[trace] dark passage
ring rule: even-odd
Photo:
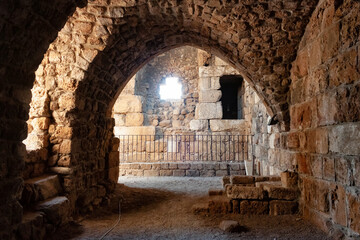
[[[220,79],[221,88],[222,94],[221,103],[222,101],[223,111],[223,119],[242,119],[243,117],[243,95],[244,91],[243,86],[243,78],[240,76],[222,76]]]

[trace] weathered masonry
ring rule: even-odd
[[[274,131],[254,139],[254,155],[261,156],[258,173],[267,174],[268,169],[277,172],[288,170],[299,173],[300,209],[303,216],[326,232],[341,234],[349,238],[359,238],[360,230],[360,57],[360,2],[352,0],[262,0],[224,1],[216,0],[160,1],[128,0],[64,0],[46,1],[42,0],[16,1],[0,1],[0,193],[0,239],[11,239],[40,236],[69,220],[71,216],[99,206],[113,190],[119,174],[119,141],[113,135],[115,120],[111,117],[114,103],[126,85],[139,69],[168,50],[187,45],[193,46],[215,55],[239,72],[258,96],[272,120]],[[216,120],[201,106],[210,105],[217,109],[218,103],[200,101],[200,93],[193,120]],[[32,142],[27,150],[23,141],[27,138]],[[148,114],[146,121],[157,122]]]
[[[220,59],[194,47],[181,47],[169,51],[157,57],[144,66],[129,82],[116,101],[113,110],[113,116],[115,120],[114,134],[120,141],[120,175],[151,176],[217,176],[241,174],[253,174],[253,159],[257,166],[255,170],[273,174],[278,173],[276,169],[268,165],[267,154],[259,154],[266,152],[268,133],[268,115],[257,94],[236,70]],[[182,95],[180,99],[162,100],[160,94],[160,88],[168,76],[175,76],[182,85]],[[261,139],[262,144],[252,144],[253,139]],[[260,159],[263,163],[260,167]]]

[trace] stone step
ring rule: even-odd
[[[60,178],[56,175],[45,175],[43,176],[25,180],[24,185],[24,189],[22,195],[22,203],[26,206],[32,203],[45,200],[50,198],[53,197],[57,196],[62,193],[62,188],[59,179]]]
[[[44,239],[46,233],[45,226],[44,213],[40,212],[25,211],[23,215],[22,221],[17,230],[17,239],[30,240]]]
[[[69,221],[70,211],[70,203],[67,197],[63,196],[59,196],[41,202],[36,206],[36,210],[39,211],[44,212],[45,216],[46,219],[51,223],[55,225],[55,226],[64,224]]]

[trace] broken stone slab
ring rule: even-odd
[[[60,225],[66,223],[68,220],[70,205],[69,199],[63,196],[58,196],[60,197],[55,197],[44,201],[39,203],[36,207],[36,211],[40,211],[45,213],[45,217],[47,220],[55,225]]]
[[[288,201],[276,200],[272,200],[274,201],[270,201],[270,208],[269,206],[270,211],[270,215],[276,216],[279,215],[288,215],[297,214],[298,212],[298,202],[294,201]]]
[[[210,119],[221,119],[223,115],[222,107],[221,102],[216,102],[218,103],[198,103],[195,110],[195,119],[201,120]]]
[[[299,191],[296,189],[291,188],[287,188],[280,186],[275,186],[272,184],[265,184],[264,186],[263,184],[263,189],[268,192],[268,196],[270,199],[289,200],[295,200],[297,199],[299,195]]]
[[[138,113],[142,112],[142,100],[141,96],[131,95],[120,95],[116,101],[113,108],[114,113],[126,114],[127,113]]]
[[[217,120],[210,120],[210,129],[215,132],[228,131],[235,131],[242,134],[248,134],[249,130],[249,125],[247,121],[243,119],[235,120],[228,120],[221,119]]]
[[[239,223],[237,221],[231,220],[224,220],[220,223],[219,228],[222,230],[226,232],[237,232],[239,231],[241,227]]]
[[[283,172],[281,173],[280,174],[281,178],[282,186],[288,188],[297,188],[298,186],[298,174],[295,172]]]
[[[59,177],[56,175],[47,175],[43,176],[31,179],[27,179],[24,183],[24,188],[22,198],[23,201],[27,203],[45,200],[52,197],[56,196],[60,193],[62,192],[62,188],[60,184]]]
[[[261,200],[266,198],[266,193],[263,189],[255,187],[248,186],[232,185],[227,185],[226,188],[226,193],[229,198],[234,199],[256,200]]]
[[[253,176],[231,176],[230,179],[231,184],[253,184],[254,182],[255,181]]]

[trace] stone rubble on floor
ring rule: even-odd
[[[223,179],[224,190],[209,190],[209,201],[206,203],[198,203],[192,207],[193,213],[198,214],[225,214],[230,213],[246,215],[286,215],[297,214],[299,207],[298,200],[300,193],[297,184],[298,177],[296,173],[284,172],[280,176],[224,176]]]

